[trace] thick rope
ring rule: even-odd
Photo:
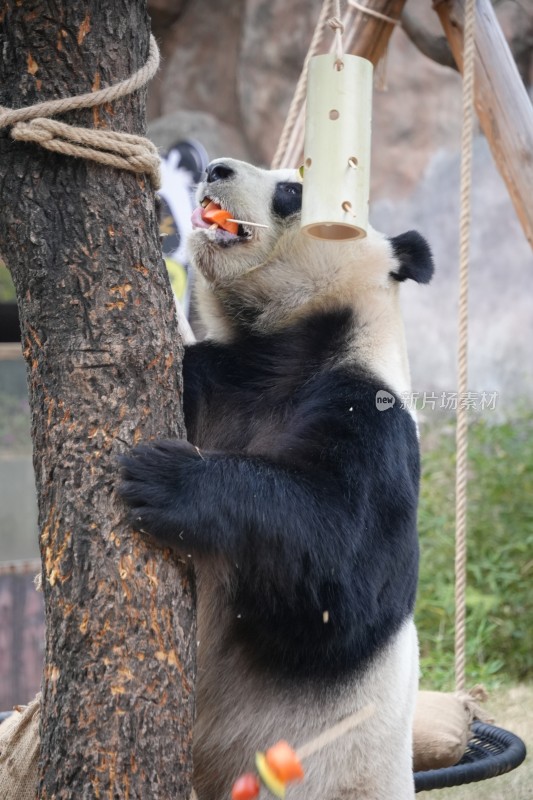
[[[394,18],[366,6],[360,3],[355,0],[347,0],[348,5],[358,10],[364,14],[368,15],[380,20],[388,23],[392,25],[397,25],[401,23],[401,19]]]
[[[278,169],[286,163],[286,154],[288,150],[291,134],[295,125],[305,98],[307,89],[308,67],[311,58],[318,53],[325,29],[326,24],[330,10],[331,0],[324,0],[304,63],[279,141],[276,151],[271,164],[272,169]]]
[[[462,147],[460,189],[461,206],[460,217],[458,359],[458,399],[456,429],[456,542],[455,569],[455,682],[457,692],[465,689],[466,636],[466,581],[467,551],[467,486],[468,406],[463,400],[468,390],[468,276],[471,211],[472,152],[474,121],[475,23],[475,0],[466,0],[463,42]]]
[[[72,97],[46,101],[20,109],[9,109],[0,106],[0,128],[12,126],[11,135],[13,139],[36,143],[49,150],[94,161],[101,164],[140,173],[147,173],[155,189],[160,188],[159,158],[156,147],[146,137],[120,132],[71,126],[48,118],[74,110],[99,106],[130,94],[142,87],[155,75],[159,65],[159,52],[155,39],[151,35],[149,53],[146,64],[128,78],[110,87]]]
[[[87,159],[109,166],[139,173],[148,173],[155,189],[160,187],[158,149],[145,137],[119,132],[81,128],[49,119],[38,118],[29,122],[20,122],[15,125],[11,133],[13,139],[38,144],[51,151]]]
[[[340,0],[335,0],[335,9],[336,15],[328,20],[329,27],[335,32],[335,64],[338,70],[343,68],[343,59],[344,55],[343,42],[344,25],[341,18],[340,4]]]

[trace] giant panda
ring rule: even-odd
[[[373,704],[370,719],[305,761],[306,780],[287,791],[291,800],[405,800],[414,796],[411,754],[411,722],[418,678],[417,638],[413,621],[418,555],[416,522],[420,454],[415,421],[399,400],[411,387],[399,303],[399,286],[405,279],[428,283],[434,267],[426,240],[413,231],[391,239],[371,229],[364,240],[334,243],[314,240],[299,229],[303,185],[296,170],[267,171],[230,158],[212,161],[200,186],[189,247],[196,274],[197,304],[208,334],[204,341],[186,348],[184,360],[184,409],[188,440],[143,444],[124,459],[121,492],[129,506],[133,525],[194,558],[198,583],[198,640],[197,718],[194,735],[194,781],[199,800],[228,800],[234,779],[253,766],[254,754],[283,738],[298,747],[349,714]],[[211,201],[243,222],[234,234],[205,222],[203,207]]]

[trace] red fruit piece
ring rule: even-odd
[[[252,800],[258,796],[260,791],[260,785],[259,780],[254,773],[246,773],[239,777],[235,782],[232,789],[231,800]]]

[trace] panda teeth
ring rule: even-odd
[[[211,203],[213,203],[223,210],[224,206],[223,205],[220,201],[220,200],[213,196],[210,196],[206,195],[201,202],[201,207],[205,208]]]

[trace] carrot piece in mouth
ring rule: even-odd
[[[229,221],[232,217],[231,213],[221,208],[212,201],[203,211],[202,216],[204,220],[215,224],[227,231],[235,235],[238,233],[238,223]]]

